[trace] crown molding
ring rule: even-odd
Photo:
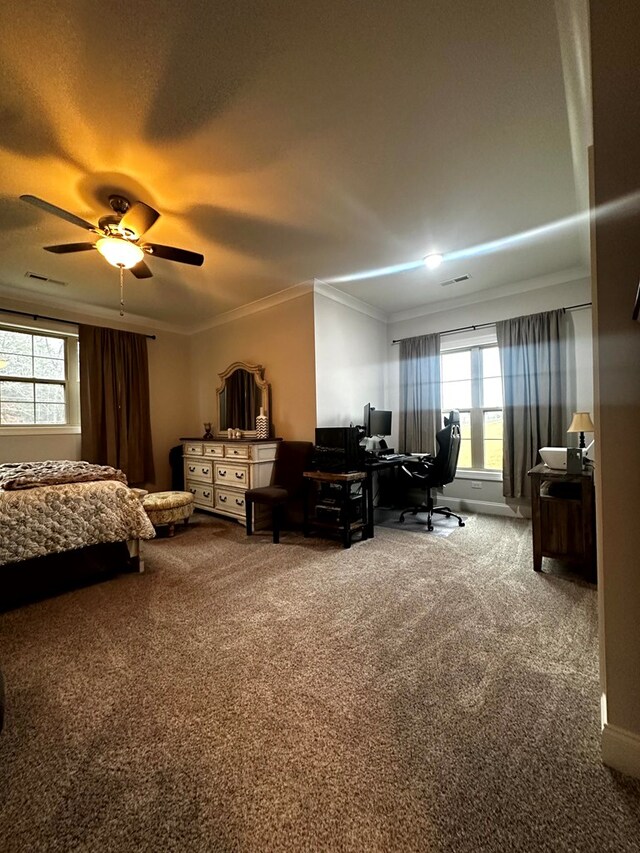
[[[74,301],[57,298],[48,294],[42,295],[6,284],[0,283],[0,300],[5,299],[17,304],[1,305],[9,309],[14,308],[19,311],[25,311],[39,315],[44,313],[45,309],[53,309],[61,315],[60,319],[80,323],[86,322],[87,317],[102,320],[106,320],[119,326],[130,326],[146,332],[163,331],[184,335],[190,334],[185,328],[148,317],[129,313],[122,317],[117,310]],[[77,315],[81,315],[80,320]]]
[[[299,283],[270,295],[218,315],[203,325],[190,328],[187,333],[193,335],[259,312],[264,311],[288,301],[299,298],[314,291],[314,281],[310,280]]]
[[[334,287],[319,279],[314,279],[314,292],[379,321],[386,323],[388,322],[388,315],[383,311]]]
[[[573,282],[589,278],[590,274],[587,268],[581,267],[572,267],[567,269],[535,278],[523,280],[500,286],[482,290],[462,296],[431,303],[390,315],[387,321],[394,323],[451,310],[508,296]]]

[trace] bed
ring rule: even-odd
[[[40,562],[51,555],[73,553],[80,556],[108,543],[126,543],[129,565],[139,571],[143,569],[139,548],[140,539],[153,539],[155,532],[135,492],[128,487],[124,474],[116,469],[77,462],[56,461],[40,463],[13,463],[0,465],[0,573],[12,567],[36,560]],[[115,554],[118,548],[102,549]]]

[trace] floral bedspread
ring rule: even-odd
[[[0,565],[101,543],[121,541],[139,538],[152,539],[155,532],[140,502],[134,492],[121,482],[109,480],[105,481],[42,486],[14,491],[0,491]]]

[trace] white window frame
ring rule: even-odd
[[[471,409],[459,409],[460,412],[469,412],[471,416],[471,434],[472,468],[457,468],[456,479],[467,479],[502,482],[502,471],[494,469],[487,469],[476,463],[484,461],[484,413],[488,411],[503,411],[503,407],[483,407],[479,405],[482,397],[482,349],[496,347],[497,339],[495,326],[482,329],[472,330],[441,337],[440,355],[464,351],[471,351],[471,371],[472,405]]]
[[[27,322],[12,320],[10,314],[7,319],[0,315],[0,328],[7,331],[28,333],[34,335],[41,334],[61,338],[65,341],[65,400],[67,423],[63,424],[37,425],[20,424],[0,425],[0,436],[24,436],[76,434],[81,433],[80,420],[79,372],[78,361],[78,333],[76,327],[66,327],[62,324],[37,320]],[[19,380],[27,377],[18,377]]]

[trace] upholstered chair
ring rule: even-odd
[[[253,516],[254,504],[271,508],[273,539],[273,543],[279,543],[281,529],[285,516],[285,511],[289,508],[291,516],[295,516],[295,510],[301,505],[304,485],[303,471],[309,470],[313,448],[313,443],[302,441],[283,441],[279,443],[278,454],[275,465],[274,485],[247,490],[245,494],[246,522],[247,535],[253,535]]]

